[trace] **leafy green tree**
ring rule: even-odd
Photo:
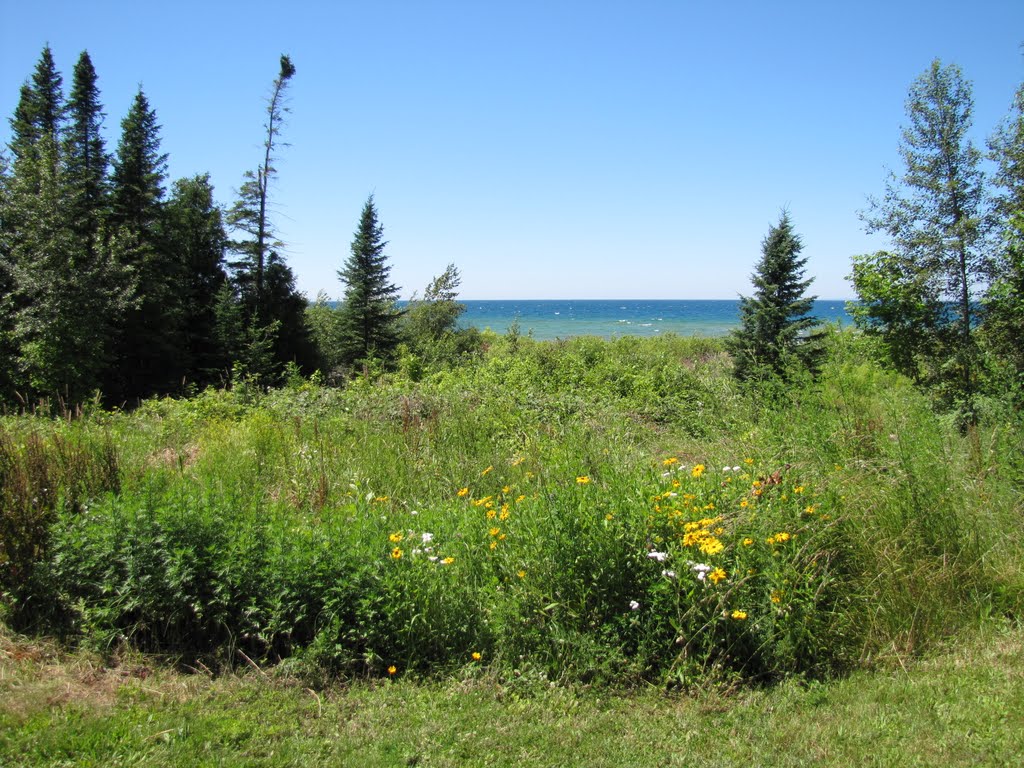
[[[985,297],[985,319],[983,331],[986,340],[1002,361],[1007,364],[1018,392],[1024,393],[1024,281],[1024,84],[1016,92],[1010,115],[990,142],[991,155],[997,166],[995,180],[998,190],[995,201],[995,212],[999,227],[998,252],[994,263],[993,276]]]
[[[390,268],[384,250],[387,244],[383,239],[383,230],[371,195],[365,203],[351,247],[351,254],[338,274],[346,288],[340,318],[342,347],[341,358],[347,365],[364,364],[375,358],[389,363],[400,339],[399,322],[402,314],[396,307],[398,288],[390,282]]]
[[[804,296],[813,279],[803,279],[806,258],[801,258],[802,244],[800,237],[794,232],[788,212],[783,211],[778,224],[771,227],[762,244],[762,256],[751,279],[755,289],[754,295],[740,299],[740,326],[727,340],[728,349],[733,354],[735,375],[741,380],[784,377],[795,364],[814,370],[821,351],[820,340],[812,331],[818,320],[809,314],[815,297]]]
[[[454,363],[464,356],[479,349],[479,333],[474,329],[458,329],[458,319],[466,310],[466,306],[457,300],[461,277],[455,265],[450,263],[442,274],[434,278],[426,288],[422,299],[412,297],[404,315],[404,334],[407,351],[402,355],[412,355],[415,359],[403,357],[403,368],[408,362],[416,369]]]
[[[987,212],[980,153],[968,139],[973,107],[971,88],[958,67],[935,61],[911,86],[906,104],[908,123],[903,129],[900,150],[905,169],[900,177],[891,173],[883,200],[870,200],[870,209],[863,217],[869,232],[887,233],[904,272],[902,282],[918,293],[914,305],[929,316],[921,323],[924,333],[893,335],[884,315],[893,311],[876,300],[863,315],[865,329],[888,336],[891,348],[898,337],[901,344],[915,344],[915,348],[899,350],[898,357],[927,359],[922,368],[932,372],[947,399],[956,403],[969,418],[973,418],[973,396],[977,388],[978,356],[975,336],[977,300],[989,266],[985,227]],[[860,278],[876,280],[883,272],[861,269]],[[858,294],[869,289],[854,271],[853,279]],[[899,287],[896,294],[907,293]]]

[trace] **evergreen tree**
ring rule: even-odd
[[[90,397],[101,385],[103,373],[111,363],[111,325],[122,316],[126,304],[116,264],[90,257],[65,216],[72,203],[60,165],[54,162],[58,146],[47,136],[37,144],[39,173],[13,179],[12,211],[20,225],[11,247],[15,295],[13,338],[18,350],[18,364],[23,384],[34,394],[59,397],[74,404]]]
[[[12,231],[10,227],[11,203],[11,179],[6,155],[0,149],[0,403],[8,401],[14,396],[15,383],[16,352],[13,335],[13,321],[15,308],[14,297],[14,284],[11,241]]]
[[[296,70],[289,57],[282,54],[278,77],[274,80],[268,101],[262,162],[255,171],[247,172],[236,201],[228,213],[228,222],[232,229],[244,237],[231,242],[231,250],[240,257],[231,263],[236,296],[241,303],[245,343],[254,346],[239,357],[259,366],[259,371],[246,367],[249,373],[273,373],[285,362],[296,362],[303,371],[311,372],[316,363],[316,357],[305,321],[306,300],[296,289],[292,272],[281,255],[283,245],[274,233],[269,213],[271,183],[276,175],[276,151],[287,108],[286,103],[287,87]],[[269,348],[272,359],[266,360],[264,356]]]
[[[116,399],[135,398],[170,390],[179,383],[183,368],[181,353],[182,305],[178,290],[182,277],[181,270],[169,253],[162,227],[166,155],[160,153],[159,126],[154,112],[140,87],[122,124],[121,136],[113,163],[110,226],[121,261],[134,276],[136,293],[135,307],[129,314],[121,333],[117,366],[113,368],[108,393]]]
[[[83,240],[87,254],[94,258],[99,247],[99,234],[106,210],[108,160],[101,131],[104,114],[100,105],[96,73],[88,53],[83,51],[74,69],[72,90],[67,104],[68,124],[64,139],[63,161],[72,204],[69,216],[76,234]]]
[[[39,161],[39,140],[49,135],[54,142],[60,142],[64,122],[63,117],[64,112],[62,88],[63,80],[55,65],[51,50],[47,44],[42,52],[31,79],[22,86],[18,105],[10,122],[12,133],[10,145],[15,164],[22,160]],[[57,163],[60,157],[56,155],[48,155],[52,163]]]
[[[981,154],[968,139],[973,107],[970,85],[955,65],[943,66],[937,59],[910,87],[906,108],[909,122],[903,129],[900,151],[905,167],[902,176],[890,175],[883,201],[871,200],[870,210],[864,217],[869,232],[886,232],[902,267],[897,294],[906,296],[908,287],[920,292],[914,304],[929,315],[923,326],[930,331],[922,337],[904,337],[904,343],[921,344],[920,348],[902,351],[902,357],[919,360],[919,376],[942,386],[945,398],[958,404],[965,416],[972,419],[978,367],[975,337],[977,298],[988,268],[985,222],[987,217],[984,179],[980,166]],[[859,296],[886,279],[886,266],[876,258],[860,256],[852,277]],[[867,304],[858,321],[862,327],[892,340],[884,301]]]
[[[375,358],[389,362],[399,341],[398,322],[401,316],[395,305],[398,298],[398,288],[389,281],[390,267],[384,252],[383,227],[379,224],[372,194],[364,206],[351,248],[351,254],[338,276],[346,287],[340,318],[342,343],[341,358],[347,365],[366,363]]]
[[[811,332],[818,320],[809,314],[815,298],[803,295],[814,279],[803,279],[806,258],[800,258],[802,240],[793,230],[788,212],[783,211],[778,224],[771,227],[762,244],[762,256],[751,279],[755,289],[753,297],[740,297],[740,327],[727,339],[727,345],[734,358],[734,374],[741,380],[759,379],[786,375],[792,365],[799,364],[814,371],[821,349],[818,335]]]
[[[264,282],[267,260],[271,250],[282,246],[275,236],[269,217],[268,207],[270,183],[276,175],[275,151],[286,112],[286,87],[296,71],[288,56],[283,54],[280,59],[280,71],[272,86],[271,95],[268,100],[265,130],[263,162],[253,171],[246,172],[238,199],[229,212],[228,221],[233,228],[245,235],[246,239],[233,242],[232,248],[241,258],[232,264],[236,271],[236,278],[241,292],[257,317],[263,320],[269,319],[264,308]]]
[[[181,307],[181,349],[184,375],[201,386],[214,383],[230,367],[231,359],[228,352],[219,341],[217,331],[217,313],[218,297],[226,281],[225,256],[227,241],[221,210],[214,202],[213,190],[208,174],[175,181],[165,212],[166,239],[170,246],[181,277],[176,289],[177,299]]]

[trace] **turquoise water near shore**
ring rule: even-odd
[[[459,299],[468,309],[459,321],[462,327],[475,327],[503,333],[518,319],[521,334],[531,333],[538,341],[589,335],[610,338],[627,335],[656,336],[670,333],[687,336],[722,336],[739,325],[739,300],[473,300]],[[816,300],[811,313],[822,322],[851,326],[853,320],[846,312],[846,299]]]

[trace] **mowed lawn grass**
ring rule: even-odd
[[[434,683],[404,679],[352,683],[316,691],[277,675],[254,671],[212,679],[202,675],[176,673],[143,657],[126,657],[113,667],[82,655],[65,655],[41,645],[4,640],[0,663],[0,766],[294,766],[333,765],[372,766],[784,766],[807,765],[864,766],[1011,766],[1024,764],[1024,631],[1018,626],[990,626],[927,658],[889,663],[833,682],[806,684],[794,680],[766,689],[708,690],[669,694],[655,689],[627,691],[500,683],[477,667],[464,679]]]

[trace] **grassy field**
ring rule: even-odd
[[[821,684],[789,682],[764,690],[708,690],[674,695],[650,689],[627,693],[574,686],[519,687],[500,684],[486,674],[441,682],[382,680],[313,690],[276,674],[242,673],[212,680],[204,675],[181,675],[138,656],[126,656],[113,668],[88,655],[64,656],[45,646],[4,641],[0,655],[0,765],[65,766],[266,766],[347,765],[715,766],[878,765],[1010,766],[1024,764],[1024,633],[992,626],[935,655]]]
[[[96,763],[194,761],[207,743],[212,765],[234,749],[286,763],[315,757],[364,764],[562,762],[587,749],[593,764],[715,762],[876,760],[861,740],[876,741],[880,764],[919,738],[905,761],[981,763],[1014,756],[1020,666],[1005,663],[1021,643],[1015,627],[1024,605],[1024,428],[1020,415],[996,399],[982,401],[979,427],[962,431],[904,379],[879,367],[865,338],[834,334],[820,379],[739,389],[718,340],[673,338],[538,342],[522,337],[487,337],[487,351],[454,370],[405,370],[332,389],[299,380],[270,393],[249,382],[179,400],[155,400],[128,414],[87,408],[75,414],[9,415],[0,420],[0,615],[9,637],[52,638],[83,653],[47,672],[31,641],[9,640],[4,670],[7,760],[24,748],[51,765],[98,749]],[[138,651],[166,662],[122,662],[114,671],[83,659],[119,659]],[[69,694],[46,693],[47,677],[66,681]],[[248,681],[236,674],[255,667],[268,672]],[[166,661],[202,674],[172,675]],[[537,741],[557,724],[557,741]]]

